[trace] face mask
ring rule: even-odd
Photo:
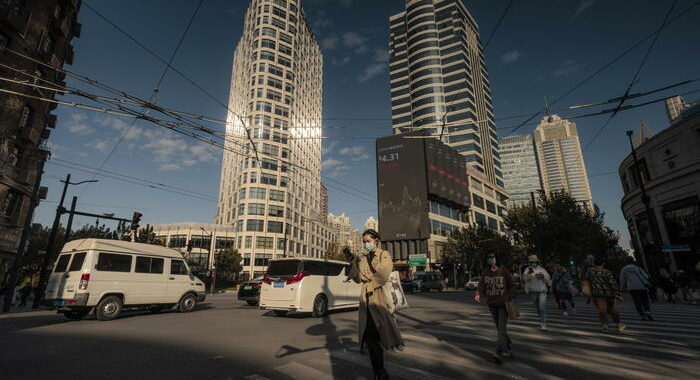
[[[535,268],[539,266],[539,263],[537,262],[531,262],[530,265],[531,267]]]
[[[487,258],[487,264],[491,266],[492,266],[496,264],[496,258],[494,257],[491,257]]]
[[[375,244],[370,242],[366,242],[368,243],[364,243],[364,248],[368,253],[375,249]]]

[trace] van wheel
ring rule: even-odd
[[[103,321],[107,321],[115,319],[119,316],[123,308],[123,302],[119,297],[115,296],[109,296],[102,299],[98,304],[96,308],[96,316],[98,320]]]
[[[73,320],[80,320],[82,319],[89,314],[90,310],[91,309],[86,309],[88,310],[73,310],[64,312],[64,316],[68,319]]]
[[[256,306],[258,305],[258,301],[252,300],[248,300],[247,303],[250,306]]]
[[[326,295],[320,294],[318,295],[317,295],[314,301],[312,315],[315,318],[317,318],[325,316],[327,312],[327,300],[325,296]]]
[[[180,301],[178,308],[179,312],[190,312],[196,310],[197,306],[198,306],[197,299],[193,294],[189,293],[185,295],[184,295]]]

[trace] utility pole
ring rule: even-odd
[[[216,289],[216,251],[211,249],[211,245],[213,242],[213,231],[209,234],[203,227],[199,228],[210,237],[209,247],[207,247],[208,255],[210,258],[213,250],[213,263],[211,267],[212,269],[211,274],[212,272],[212,280],[210,286],[210,293],[213,295]]]
[[[534,215],[534,219],[536,238],[537,243],[536,248],[537,253],[540,260],[542,260],[541,249],[541,243],[538,222],[538,213],[535,198],[534,192],[530,192],[531,199],[533,210]]]
[[[53,263],[55,254],[54,251],[54,247],[60,223],[60,217],[66,211],[63,206],[68,185],[77,185],[90,182],[99,182],[96,180],[91,180],[74,183],[69,182],[71,175],[67,174],[66,181],[61,181],[64,185],[60,199],[59,205],[57,206],[56,213],[52,228],[47,245],[45,254],[40,273],[39,285],[36,294],[32,307],[33,309],[37,309],[41,303],[50,272],[50,268]]]
[[[635,147],[632,140],[633,131],[631,130],[626,131],[626,132],[630,145],[634,162],[633,177],[639,185],[641,195],[641,199],[645,209],[649,227],[651,229],[653,240],[652,245],[655,250],[661,245],[662,241],[657,227],[656,220],[653,211],[650,206],[651,201],[649,196],[646,192],[645,187],[644,180],[639,172],[639,163]],[[641,252],[642,263],[646,272],[651,274],[647,257],[647,253],[642,246],[642,254]],[[671,253],[672,262],[673,260],[673,254]]]
[[[64,238],[64,242],[68,242],[71,231],[75,209],[77,201],[77,197],[75,195],[72,200],[69,216],[67,224]]]

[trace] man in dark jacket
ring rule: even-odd
[[[486,297],[486,302],[492,315],[498,331],[497,349],[493,359],[499,361],[503,357],[507,357],[511,356],[511,340],[507,333],[507,325],[508,315],[505,303],[514,297],[516,290],[514,278],[510,272],[504,267],[498,265],[496,255],[493,251],[487,254],[487,267],[483,270],[481,278],[474,298],[477,303],[481,303],[482,296]]]

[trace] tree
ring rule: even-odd
[[[242,269],[242,256],[234,249],[229,248],[219,251],[216,255],[216,276],[217,283],[225,284],[229,284],[235,281]]]
[[[495,252],[499,258],[500,264],[509,268],[517,261],[515,251],[508,237],[500,234],[480,224],[474,224],[454,232],[449,237],[441,256],[437,261],[445,268],[451,268],[451,270],[460,272],[467,271],[470,273],[477,273],[485,263],[485,255],[489,252]]]
[[[328,248],[325,254],[325,258],[329,260],[333,260],[344,261],[349,262],[350,261],[345,255],[339,247],[340,246],[336,243],[331,243]]]
[[[100,224],[100,220],[96,220],[94,225],[87,224],[75,231],[70,234],[70,239],[73,240],[90,238],[109,239],[117,240],[122,239],[122,234],[117,230],[112,230],[104,224]]]
[[[160,241],[156,240],[156,236],[153,231],[153,227],[148,224],[145,227],[141,228],[136,231],[136,237],[135,242],[142,243],[157,245],[161,245]],[[127,241],[131,241],[131,234],[135,232],[130,230],[127,234],[126,231],[123,234],[121,239]]]
[[[505,218],[505,222],[521,244],[518,248],[522,249],[525,254],[537,254],[542,262],[549,264],[556,262],[566,264],[572,259],[580,264],[588,254],[604,255],[617,245],[618,237],[617,233],[604,225],[604,215],[596,206],[592,210],[583,204],[577,201],[566,192],[555,192],[548,196],[541,192],[536,206],[527,205],[511,208]]]

